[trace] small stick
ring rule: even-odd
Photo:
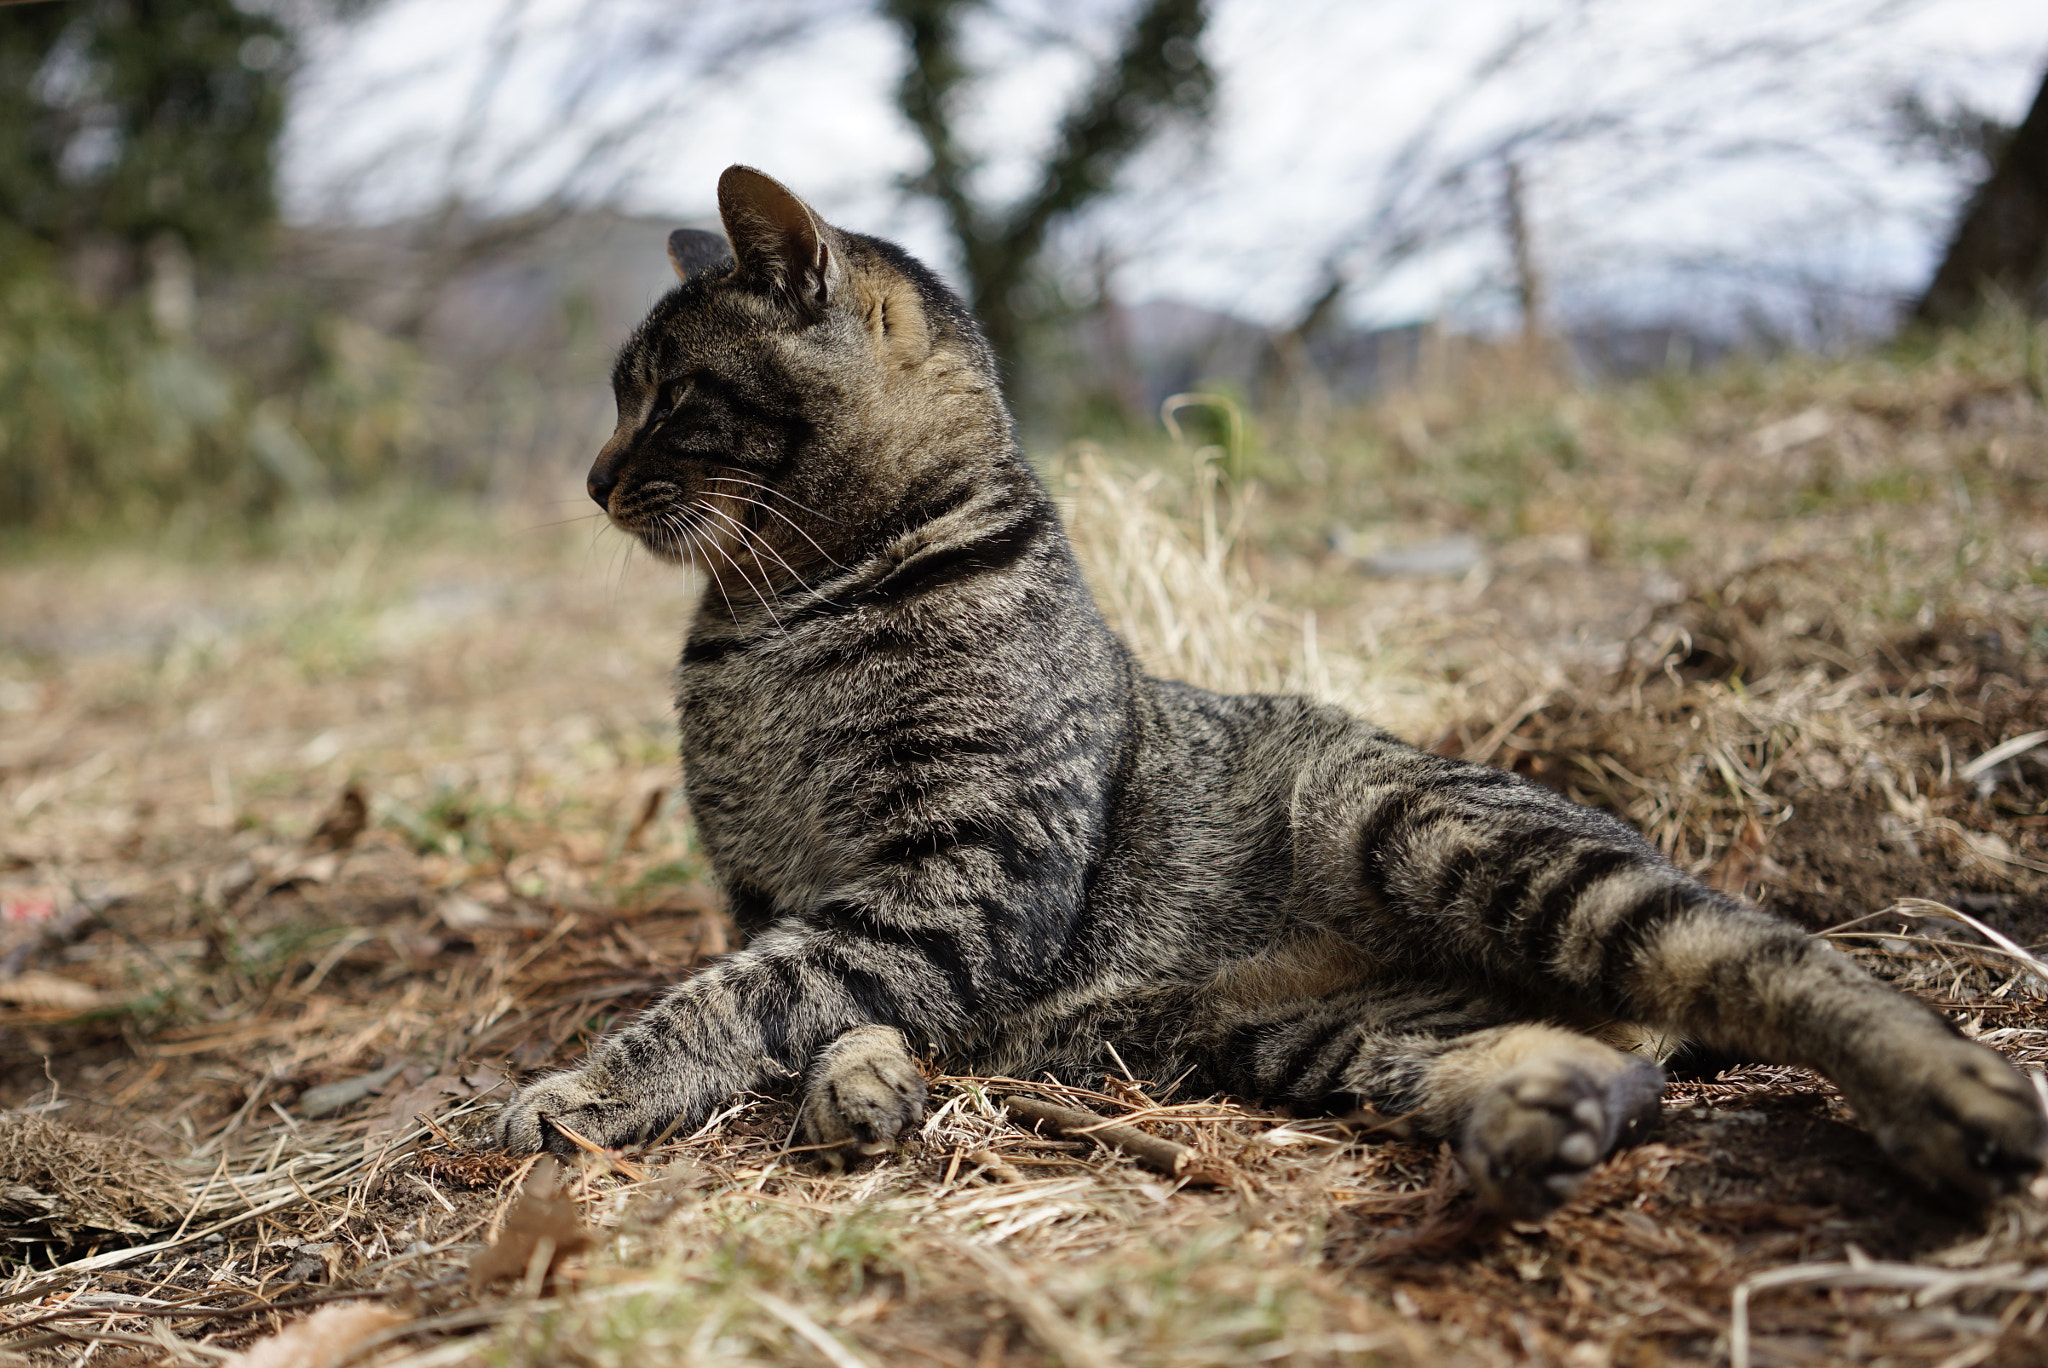
[[[326,1292],[288,1300],[268,1301],[257,1298],[237,1307],[214,1307],[187,1305],[117,1308],[101,1306],[57,1311],[7,1326],[4,1331],[9,1334],[70,1318],[111,1314],[117,1318],[157,1318],[207,1320],[231,1318],[291,1310],[343,1300],[377,1298],[392,1292],[391,1288],[361,1288]],[[451,1280],[443,1279],[438,1282],[445,1285]]]
[[[978,1149],[971,1152],[967,1157],[1000,1180],[1006,1182],[1021,1182],[1026,1180],[1022,1172],[990,1149]]]
[[[645,1169],[599,1145],[576,1132],[553,1116],[543,1114],[542,1120],[580,1149],[605,1162],[615,1171],[634,1182],[647,1182],[649,1177]]]
[[[1216,1185],[1218,1180],[1202,1169],[1195,1151],[1189,1147],[1115,1122],[1096,1113],[1061,1106],[1013,1093],[1000,1099],[1013,1115],[1031,1123],[1044,1123],[1058,1132],[1094,1140],[1127,1153],[1142,1164],[1164,1174],[1193,1183]]]

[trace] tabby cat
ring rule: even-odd
[[[705,588],[675,676],[689,808],[747,944],[679,985],[571,1069],[527,1085],[501,1113],[505,1146],[573,1152],[553,1121],[609,1146],[696,1126],[737,1093],[800,1077],[799,1134],[829,1152],[872,1153],[916,1128],[926,1102],[919,1057],[987,1073],[1097,1080],[1114,1056],[1146,1076],[1301,1108],[1367,1107],[1457,1146],[1484,1203],[1509,1216],[1542,1215],[1660,1108],[1661,1069],[1618,1045],[1652,1032],[1744,1058],[1811,1066],[1838,1083],[1891,1159],[1924,1183],[1982,1199],[2038,1169],[2048,1134],[2034,1089],[2003,1059],[1786,922],[1689,878],[1622,823],[1507,773],[1422,752],[1343,712],[1298,697],[1228,696],[1146,676],[1095,608],[1051,500],[1020,452],[978,324],[928,270],[888,242],[834,228],[764,173],[735,165],[718,182],[724,234],[677,232],[669,251],[682,283],[657,303],[616,361],[617,427],[588,476],[591,497],[657,557],[703,571]]]

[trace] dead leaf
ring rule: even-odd
[[[430,1113],[445,1103],[448,1098],[467,1096],[471,1090],[457,1076],[437,1074],[416,1085],[391,1093],[383,1112],[381,1128],[398,1131],[408,1130],[414,1123],[414,1118],[422,1113]]]
[[[227,1359],[223,1368],[329,1368],[342,1362],[374,1335],[406,1321],[406,1317],[379,1304],[328,1305]]]
[[[92,1011],[108,1004],[109,998],[99,990],[88,985],[42,970],[25,970],[9,979],[0,980],[0,1003],[32,1008],[77,1012]]]
[[[504,1071],[488,1063],[478,1063],[470,1066],[462,1076],[462,1081],[475,1093],[480,1094],[489,1092],[505,1084],[509,1081]]]
[[[308,852],[347,850],[353,844],[367,824],[367,806],[361,789],[354,783],[344,788],[307,842]]]
[[[559,1194],[560,1168],[552,1156],[541,1156],[513,1203],[497,1236],[471,1259],[468,1284],[474,1293],[502,1279],[531,1279],[544,1285],[562,1259],[593,1244],[591,1233],[580,1221],[574,1201]]]
[[[436,912],[443,925],[453,932],[462,933],[493,925],[499,918],[487,905],[457,890],[444,896],[437,905]]]

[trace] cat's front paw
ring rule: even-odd
[[[807,1074],[798,1116],[797,1143],[815,1149],[820,1159],[835,1167],[886,1151],[922,1121],[926,1102],[926,1084],[900,1032],[890,1027],[871,1025],[850,1029],[826,1047]]]
[[[2041,1169],[2048,1154],[2048,1122],[2033,1084],[1995,1051],[1960,1038],[1932,1034],[1889,1052],[1875,1082],[1845,1089],[1858,1115],[1893,1162],[1930,1189],[1954,1191],[1979,1202],[2022,1186]]]
[[[587,1068],[551,1074],[521,1089],[503,1109],[497,1120],[497,1137],[502,1148],[518,1154],[545,1150],[565,1157],[577,1154],[580,1148],[563,1133],[562,1126],[599,1145],[616,1148],[647,1137],[649,1117],[641,1107],[611,1090],[601,1069]]]
[[[1488,1087],[1476,1101],[1463,1132],[1460,1152],[1485,1208],[1518,1220],[1539,1220],[1577,1192],[1594,1166],[1621,1144],[1636,1139],[1658,1116],[1664,1074],[1655,1064],[1589,1042],[1580,1050],[1541,1054],[1517,1064]]]

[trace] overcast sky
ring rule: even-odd
[[[2048,2],[2022,0],[1215,0],[1204,53],[1221,78],[1214,120],[1201,138],[1169,138],[1129,171],[1125,193],[1071,228],[1065,246],[1076,256],[1108,253],[1126,298],[1174,297],[1273,322],[1293,315],[1333,259],[1358,278],[1349,307],[1361,322],[1403,321],[1450,309],[1481,317],[1500,306],[1507,254],[1497,223],[1499,159],[1480,156],[1462,193],[1429,196],[1435,176],[1519,130],[1535,243],[1565,311],[1650,314],[1734,309],[1758,293],[1784,302],[1813,282],[1874,301],[1914,288],[1930,269],[1969,170],[1903,154],[1889,139],[1891,97],[1911,88],[1941,109],[1957,98],[2011,122],[2022,115],[2048,61]],[[923,158],[891,100],[904,60],[892,30],[847,0],[391,0],[360,24],[318,36],[307,58],[286,146],[285,181],[291,216],[379,218],[420,211],[454,188],[488,207],[516,209],[571,179],[581,196],[683,221],[706,217],[718,171],[737,160],[770,170],[842,225],[891,236],[943,267],[949,250],[934,216],[894,188]],[[997,0],[971,30],[971,52],[985,75],[964,123],[990,195],[1022,190],[1066,100],[1113,46],[1129,0]],[[1399,262],[1381,254],[1390,226],[1455,220],[1463,212],[1475,222]],[[1474,72],[1517,31],[1528,35],[1516,57],[1483,79]],[[1405,148],[1409,174],[1389,174]]]

